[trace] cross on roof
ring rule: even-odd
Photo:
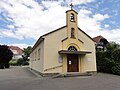
[[[71,5],[71,11],[73,8],[73,4],[71,2],[70,7]]]

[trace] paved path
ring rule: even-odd
[[[30,78],[34,77],[36,76],[29,71],[28,72],[28,68],[26,67],[17,66],[15,67],[10,67],[10,69],[0,69],[0,80],[6,80],[13,79],[17,79]]]
[[[9,69],[0,70],[0,90],[120,90],[120,76],[105,74],[101,74],[101,73],[94,76],[81,77],[77,77],[61,78],[42,78],[38,77],[29,71],[27,67],[12,67]]]

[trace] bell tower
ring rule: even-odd
[[[78,13],[77,12],[73,10],[73,5],[71,2],[70,7],[71,5],[71,10],[66,11],[66,18],[67,30],[67,34],[68,38],[75,39],[79,38],[78,37],[78,26],[77,17]]]

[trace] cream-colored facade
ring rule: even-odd
[[[75,72],[79,72],[81,73],[91,71],[96,71],[96,62],[95,47],[95,43],[90,36],[89,36],[79,28],[78,29],[77,14],[79,14],[75,11],[71,9],[66,12],[66,23],[67,25],[60,28],[44,35],[40,37],[33,47],[33,49],[30,55],[30,68],[42,73],[60,73]]]

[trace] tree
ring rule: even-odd
[[[106,48],[108,49],[105,51],[100,52],[102,51],[98,52],[100,51],[96,52],[97,67],[97,70],[101,72],[110,73],[116,74],[120,75],[120,45],[114,42],[110,42],[107,46]]]
[[[32,48],[31,46],[26,47],[28,48],[23,48],[23,52],[26,57],[29,57],[31,52]]]
[[[22,59],[18,60],[19,62],[17,63],[22,62],[21,65],[28,65],[29,63],[28,64],[29,59],[28,56],[29,58],[32,48],[31,46],[26,47],[28,48],[23,48],[23,53],[25,54],[22,55]]]
[[[108,43],[106,47],[108,51],[112,51],[118,49],[120,49],[120,45],[117,43],[113,42],[109,42],[109,45]]]
[[[9,48],[8,46],[4,45],[0,45],[0,68],[9,68],[9,62],[12,58],[13,57],[13,53]]]

